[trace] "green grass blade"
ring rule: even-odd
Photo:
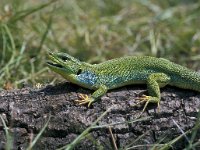
[[[33,141],[32,141],[27,149],[28,150],[32,150],[34,146],[37,142],[41,136],[42,134],[45,130],[50,120],[51,116],[49,116],[49,117],[43,128],[42,128]]]
[[[3,124],[6,135],[6,144],[5,149],[8,150],[12,150],[13,148],[13,138],[10,134],[8,129],[9,129],[6,124],[1,114],[0,117],[0,118]]]
[[[23,19],[29,15],[38,11],[44,8],[57,1],[58,0],[51,0],[51,1],[44,4],[42,4],[38,6],[32,7],[34,8],[29,8],[25,10],[20,10],[22,11],[16,12],[16,14],[12,17],[10,18],[9,23],[10,24],[12,24],[18,21],[18,20],[22,20]]]
[[[93,126],[97,124],[97,122],[101,120],[112,108],[111,106],[110,108],[109,108],[99,117],[97,119],[93,124],[92,122],[92,125],[85,130],[71,143],[61,148],[60,148],[56,150],[61,150],[65,149],[66,150],[70,150],[74,148],[84,137],[85,139],[85,137],[91,130]]]

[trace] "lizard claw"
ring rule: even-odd
[[[140,100],[140,101],[133,105],[132,106],[134,107],[140,104],[145,102],[146,101],[148,100],[144,99],[144,95],[142,95],[142,97],[135,98],[135,100]]]
[[[152,96],[143,95],[142,96],[137,98],[136,100],[141,100],[142,102],[147,101],[148,101],[148,99]]]
[[[154,102],[155,104],[155,101],[158,105],[158,112],[160,110],[159,105],[160,107],[159,102],[159,100],[155,99],[155,97],[144,95],[142,95],[142,96],[136,99],[136,100],[140,100],[142,102],[137,103],[139,104],[145,102],[144,108],[143,109],[141,113],[141,114],[146,110],[147,106],[149,103],[150,102]]]
[[[75,100],[76,103],[80,105],[88,104],[88,108],[92,103],[93,101],[94,100],[87,95],[85,94],[80,94],[77,96],[81,99],[79,100]]]

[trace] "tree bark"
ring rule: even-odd
[[[70,83],[62,83],[54,86],[49,85],[41,89],[24,88],[19,90],[3,91],[0,92],[0,113],[9,128],[9,130],[12,134],[13,142],[13,149],[23,149],[27,148],[30,142],[40,131],[47,121],[50,115],[51,115],[50,121],[45,131],[37,142],[34,148],[37,149],[54,149],[59,148],[70,143],[88,127],[109,108],[111,109],[96,125],[108,125],[101,128],[95,128],[91,129],[90,134],[83,139],[76,145],[75,149],[115,149],[119,148],[123,149],[134,146],[134,149],[151,149],[151,144],[160,143],[166,143],[181,135],[181,130],[185,132],[193,128],[198,122],[198,113],[200,105],[200,93],[188,90],[185,90],[167,86],[161,90],[162,99],[160,103],[160,109],[158,109],[156,104],[149,104],[146,111],[142,115],[141,117],[148,117],[144,120],[130,123],[126,122],[136,120],[145,105],[142,104],[134,106],[138,101],[137,98],[146,92],[146,86],[137,85],[125,87],[110,91],[98,101],[94,103],[90,108],[76,104],[74,100],[78,99],[78,93],[90,94],[93,92]],[[6,141],[4,127],[1,120],[0,123],[0,148],[2,149],[5,145]],[[182,139],[172,145],[174,149],[181,149],[188,145],[186,138],[184,136]],[[195,140],[199,140],[200,135],[199,128]],[[185,135],[190,139],[190,134]]]

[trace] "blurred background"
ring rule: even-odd
[[[65,52],[84,61],[91,63],[99,63],[113,58],[131,55],[148,55],[158,57],[163,57],[182,65],[186,66],[194,70],[200,70],[200,0],[167,0],[163,1],[159,0],[64,0],[0,0],[0,89],[6,89],[21,88],[25,84],[29,84],[35,87],[46,84],[52,84],[64,81],[60,76],[50,71],[45,64],[47,57],[47,50]]]

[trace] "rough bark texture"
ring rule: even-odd
[[[31,138],[36,136],[45,124],[50,114],[52,117],[45,131],[40,139],[36,144],[35,149],[54,149],[59,148],[71,142],[96,120],[99,116],[109,108],[112,107],[111,111],[104,116],[98,123],[98,125],[103,125],[134,120],[140,113],[143,108],[143,105],[133,106],[137,103],[135,99],[145,92],[146,88],[145,86],[129,86],[110,91],[97,102],[92,105],[92,107],[80,106],[75,103],[74,100],[78,99],[78,93],[90,93],[92,92],[69,83],[64,83],[54,86],[49,86],[39,89],[24,88],[19,90],[5,91],[0,91],[0,113],[4,119],[13,134],[14,143],[14,149],[23,149],[27,148]],[[116,146],[123,149],[130,144],[134,144],[130,146],[148,145],[158,143],[162,139],[161,143],[166,143],[182,134],[173,121],[174,120],[178,124],[183,131],[187,131],[193,127],[197,120],[198,110],[200,106],[200,93],[192,91],[184,90],[171,87],[166,87],[161,90],[162,98],[160,105],[160,112],[154,104],[148,105],[147,111],[144,112],[142,116],[152,116],[151,118],[146,120],[128,124],[119,124],[111,127]],[[101,148],[106,149],[114,149],[114,143],[112,139],[112,135],[108,127],[106,127],[99,129],[94,129],[90,132],[90,136],[82,140],[74,149],[97,149]],[[0,146],[2,150],[6,143],[4,128],[2,123],[0,120]],[[172,145],[174,149],[184,148],[187,142],[183,136],[183,139]],[[133,149],[149,149],[149,146],[142,146]],[[200,133],[198,129],[196,140],[200,138]],[[144,134],[144,136],[140,139],[133,143],[137,138]]]

